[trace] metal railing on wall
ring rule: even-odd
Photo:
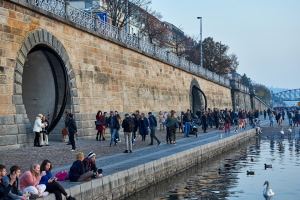
[[[66,1],[62,0],[27,0],[27,2],[56,15],[69,20],[75,23],[109,37],[124,43],[128,45],[142,50],[142,51],[178,66],[192,73],[196,74],[223,85],[230,86],[230,82],[228,78],[225,78],[202,67],[184,59],[171,52],[169,52],[162,48],[148,42],[148,41],[140,39],[134,35],[130,34],[119,28],[107,23],[103,21],[98,17],[95,17],[91,14],[79,9],[72,6]]]

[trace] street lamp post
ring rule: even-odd
[[[200,65],[202,68],[202,17],[197,17],[197,19],[200,19]]]

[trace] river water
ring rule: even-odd
[[[239,147],[217,156],[210,160],[179,173],[150,187],[144,189],[125,199],[130,200],[139,200],[154,199],[158,200],[197,199],[209,200],[222,199],[232,200],[236,199],[251,200],[267,199],[263,195],[264,186],[263,185],[265,181],[269,181],[271,187],[275,193],[275,196],[269,199],[276,200],[300,200],[300,187],[299,183],[300,179],[300,153],[299,134],[286,136],[285,137],[277,136],[258,136],[250,141],[243,144]],[[272,164],[272,168],[265,169],[264,164]],[[254,175],[247,175],[247,171],[254,171]]]

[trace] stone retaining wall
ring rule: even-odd
[[[160,181],[194,165],[201,163],[210,158],[237,146],[255,135],[255,129],[251,129],[251,130],[220,140],[213,142],[174,154],[166,157],[131,168],[111,175],[105,176],[100,180],[98,179],[76,185],[66,190],[70,194],[78,200],[97,199],[121,199],[148,186]],[[49,200],[54,200],[55,198],[53,194],[52,194],[42,199]]]

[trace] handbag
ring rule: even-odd
[[[62,131],[62,135],[64,135],[64,136],[68,135],[68,133],[65,127]]]
[[[95,125],[97,126],[101,126],[102,122],[101,124],[101,121],[95,121]]]
[[[58,172],[55,176],[56,177],[58,181],[65,181],[68,174],[68,172],[66,171],[60,171],[62,172]]]

